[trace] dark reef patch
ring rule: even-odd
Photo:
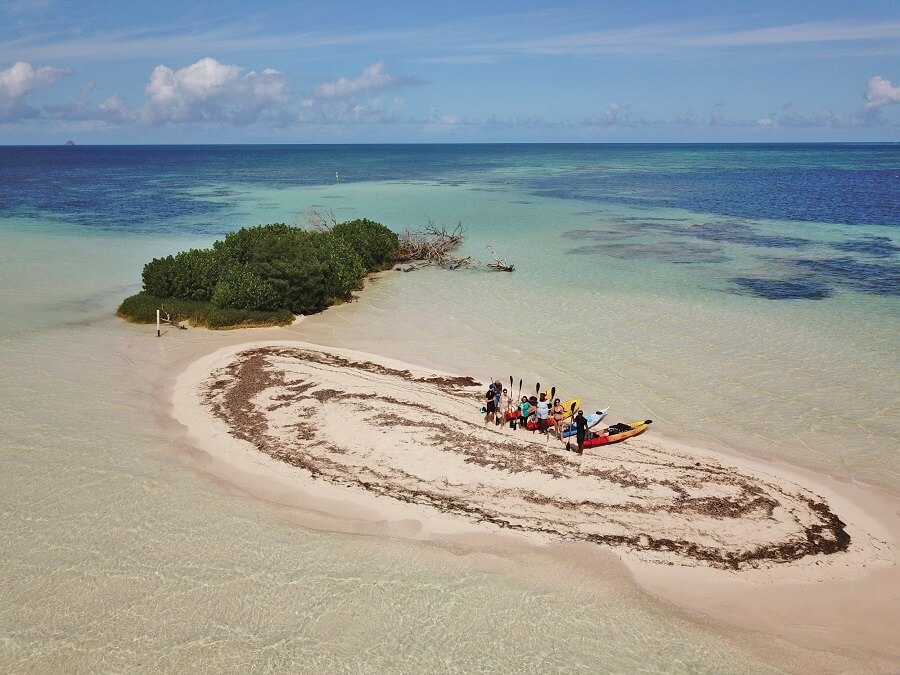
[[[871,256],[882,257],[890,257],[900,252],[900,246],[893,243],[889,237],[872,235],[858,239],[835,243],[831,244],[831,247],[839,251],[847,253],[857,253]]]
[[[802,278],[788,279],[774,279],[743,277],[738,277],[730,280],[736,285],[751,295],[762,298],[775,300],[798,299],[818,300],[830,297],[834,293],[828,285]]]
[[[900,265],[889,262],[868,262],[847,256],[843,257],[816,259],[801,259],[790,262],[801,270],[800,271],[818,282],[839,284],[856,291],[878,295],[900,295]]]
[[[603,244],[592,244],[570,249],[565,252],[571,255],[604,255],[619,259],[654,259],[676,264],[715,264],[727,262],[731,259],[722,253],[719,248],[681,242],[639,243],[619,243],[611,242]]]
[[[686,235],[709,241],[729,243],[758,247],[779,248],[800,248],[809,246],[812,242],[810,240],[797,237],[759,234],[755,229],[745,223],[720,221],[708,223],[696,224],[683,231]]]

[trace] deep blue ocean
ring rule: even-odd
[[[481,190],[513,188],[532,197],[568,200],[587,206],[631,209],[618,231],[571,231],[563,234],[577,244],[571,253],[596,253],[596,238],[601,236],[607,255],[659,259],[666,263],[727,262],[723,245],[791,254],[777,276],[737,275],[730,279],[733,291],[773,299],[823,299],[844,287],[866,294],[900,295],[897,230],[900,225],[900,144],[646,145],[618,144],[485,145],[344,145],[0,147],[0,217],[55,222],[89,230],[141,234],[221,235],[242,226],[260,223],[242,221],[244,189],[284,189],[312,186],[383,181],[477,186]],[[665,244],[637,245],[628,240],[637,235],[666,238]],[[703,214],[703,219],[664,218],[664,209]],[[822,226],[843,228],[843,236],[818,240]],[[758,227],[765,222],[797,224],[787,232]]]
[[[825,222],[852,225],[900,226],[900,144],[711,145],[551,144],[474,145],[62,146],[0,147],[0,208],[6,210],[44,212],[87,227],[164,227],[167,218],[213,214],[227,205],[187,194],[187,189],[226,183],[280,187],[332,184],[337,170],[344,181],[429,181],[456,183],[488,174],[495,183],[513,182],[534,194],[644,207],[666,206],[741,218]]]

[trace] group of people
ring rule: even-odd
[[[564,423],[569,414],[562,405],[559,397],[550,402],[544,392],[534,396],[522,396],[521,401],[515,402],[509,391],[498,383],[491,383],[484,397],[485,426],[491,423],[502,426],[509,418],[510,426],[514,429],[519,426],[524,429],[537,430],[545,434],[552,428],[557,439],[562,440]],[[583,411],[579,409],[575,415],[573,421],[577,443],[577,454],[582,455],[584,442],[588,432],[588,423]]]

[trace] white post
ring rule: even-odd
[[[160,310],[158,309],[157,308],[156,313],[157,336],[158,337],[160,337],[161,333],[160,328]]]

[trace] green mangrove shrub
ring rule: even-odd
[[[385,226],[364,218],[336,225],[329,231],[311,231],[281,223],[244,228],[227,235],[208,249],[194,249],[152,260],[145,265],[142,273],[143,291],[123,301],[118,311],[119,315],[131,321],[155,322],[155,310],[163,305],[175,321],[189,320],[195,324],[218,328],[242,325],[272,325],[289,323],[293,315],[317,312],[335,303],[350,300],[354,291],[361,289],[366,273],[388,268],[396,261],[399,250],[399,238]]]
[[[212,294],[211,303],[218,308],[232,307],[232,308],[257,311],[277,309],[279,305],[277,295],[273,286],[245,266],[233,263],[222,272]]]
[[[153,260],[145,265],[142,276],[144,291],[159,297],[171,297],[183,299],[204,301],[210,299],[218,279],[221,261],[214,249],[191,249],[187,251]]]
[[[344,238],[356,251],[368,272],[373,272],[388,269],[396,262],[400,247],[398,236],[384,225],[367,219],[357,219],[337,224],[331,228],[331,233]]]

